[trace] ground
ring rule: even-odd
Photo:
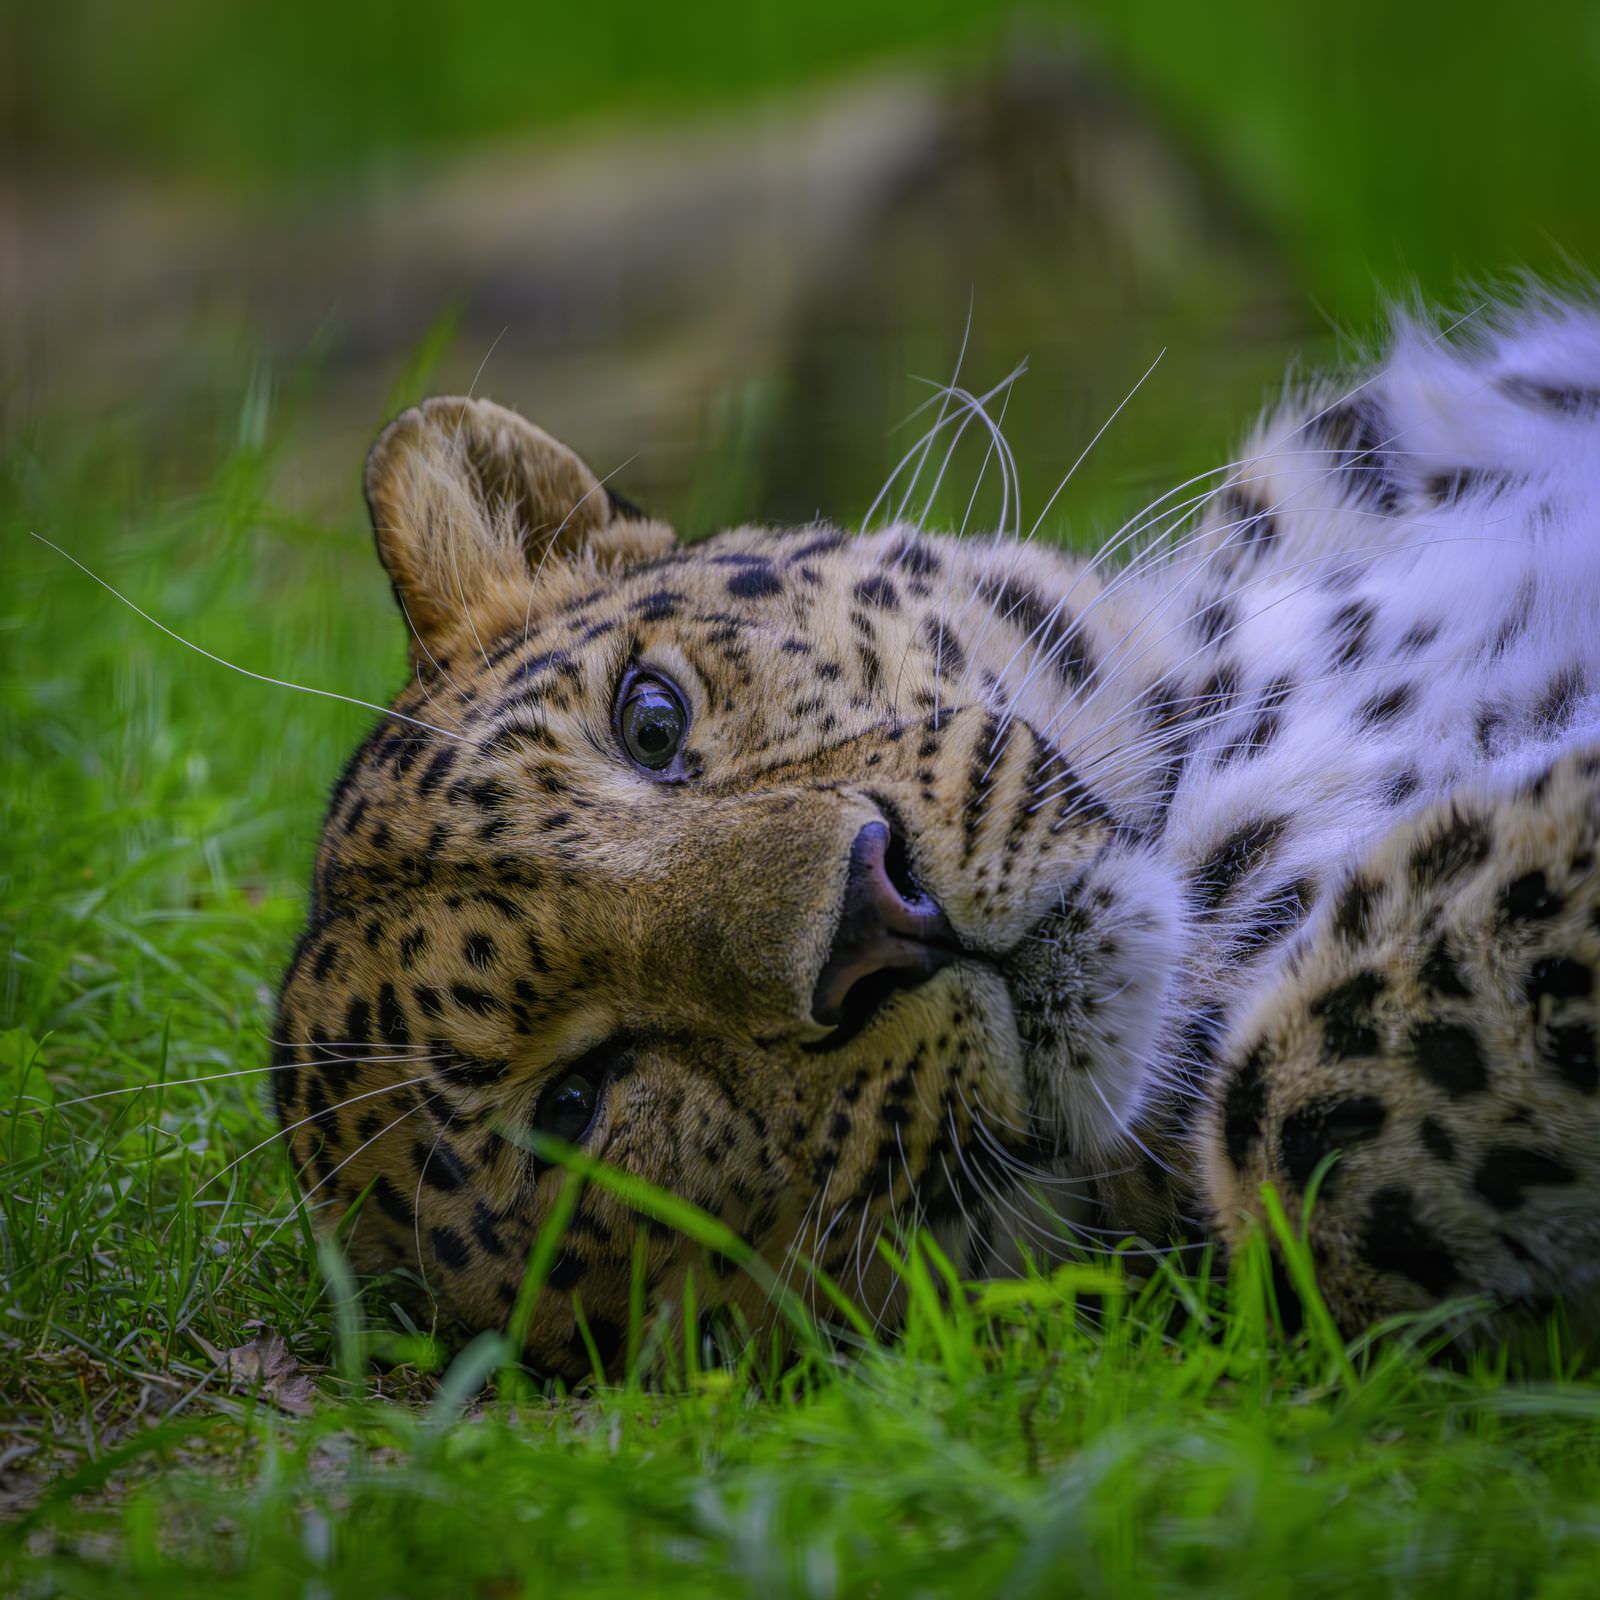
[[[779,1367],[759,1348],[729,1371],[639,1329],[634,1381],[565,1397],[528,1388],[491,1342],[449,1352],[401,1321],[377,1285],[360,1297],[289,1211],[290,1181],[263,1108],[269,987],[296,929],[322,791],[367,713],[234,675],[187,652],[23,531],[53,536],[178,632],[255,670],[382,701],[401,671],[400,642],[358,520],[309,525],[272,508],[273,408],[252,389],[226,428],[191,442],[216,464],[203,493],[178,495],[132,429],[68,441],[37,429],[7,454],[3,825],[5,856],[0,1355],[0,1586],[21,1594],[514,1594],[581,1584],[600,1592],[881,1593],[1284,1592],[1404,1594],[1576,1594],[1588,1583],[1600,1496],[1600,1388],[1555,1366],[1553,1376],[1511,1384],[1493,1357],[1465,1369],[1426,1362],[1425,1326],[1378,1347],[1346,1349],[1314,1315],[1292,1336],[1278,1325],[1260,1252],[1247,1252],[1225,1282],[1202,1254],[1139,1286],[1111,1260],[948,1299],[938,1261],[912,1256],[912,1325],[902,1342],[800,1329],[798,1359]]]

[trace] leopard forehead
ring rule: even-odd
[[[954,625],[941,619],[949,609],[949,588],[935,590],[947,561],[932,541],[902,532],[849,540],[835,530],[811,527],[786,532],[744,528],[608,574],[565,562],[522,606],[509,628],[503,616],[480,627],[463,607],[465,633],[448,653],[429,661],[415,690],[395,703],[403,713],[426,703],[443,707],[480,764],[519,746],[547,749],[570,764],[592,753],[608,754],[611,701],[623,672],[635,666],[668,675],[690,703],[696,755],[717,765],[693,770],[711,780],[734,775],[744,763],[814,750],[890,713],[932,711],[939,703],[938,682],[959,693],[966,663]]]

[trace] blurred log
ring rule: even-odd
[[[135,407],[172,418],[175,447],[189,407],[227,387],[260,351],[281,369],[317,349],[319,366],[286,492],[300,504],[347,496],[398,370],[444,307],[460,305],[459,334],[432,381],[435,388],[475,390],[526,410],[608,472],[625,460],[628,493],[696,527],[737,515],[784,517],[859,512],[894,453],[884,427],[922,396],[909,374],[949,372],[970,300],[975,310],[967,371],[991,382],[1026,350],[1035,358],[1035,392],[1011,414],[1043,469],[1066,464],[1161,344],[1182,345],[1162,384],[1174,429],[1197,392],[1253,392],[1297,324],[1275,256],[1167,137],[1071,57],[1032,44],[973,80],[885,74],[689,125],[580,128],[535,146],[507,147],[253,202],[123,180],[15,174],[0,186],[0,345],[11,410],[81,413]]]

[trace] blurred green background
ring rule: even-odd
[[[1319,361],[1377,325],[1384,295],[1419,290],[1464,307],[1481,281],[1525,270],[1564,276],[1600,258],[1595,122],[1600,103],[1600,7],[1588,0],[1430,5],[1064,0],[1051,4],[812,0],[807,5],[472,4],[66,0],[7,12],[0,118],[6,161],[5,395],[10,417],[153,417],[153,444],[178,460],[197,440],[190,413],[212,409],[258,367],[318,371],[287,493],[348,511],[361,447],[408,381],[466,385],[527,408],[608,470],[627,458],[630,488],[695,531],[732,517],[858,516],[906,441],[885,433],[926,395],[916,378],[950,374],[971,304],[970,381],[988,388],[1026,354],[1033,369],[1007,411],[1027,515],[1161,349],[1167,358],[1051,514],[1077,534],[1177,475],[1217,458],[1294,353]],[[959,520],[976,468],[967,463],[941,512]]]
[[[1317,7],[1235,0],[1073,0],[1048,6],[942,0],[813,0],[801,7],[707,0],[692,5],[355,3],[66,0],[17,9],[4,126],[16,152],[53,161],[115,163],[251,186],[313,182],[355,170],[376,171],[420,154],[627,111],[670,117],[905,58],[936,70],[973,66],[1022,31],[1038,43],[1090,48],[1180,141],[1235,186],[1283,236],[1312,289],[1341,303],[1405,272],[1433,286],[1486,264],[1548,264],[1562,248],[1584,255],[1600,241],[1595,202],[1595,116],[1600,107],[1600,9],[1585,0],[1403,5],[1367,0]]]

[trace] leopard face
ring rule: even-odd
[[[893,1313],[894,1279],[874,1246],[886,1230],[928,1226],[967,1271],[1004,1258],[1042,1180],[1069,1223],[1147,1097],[1178,953],[1174,885],[1139,840],[1138,799],[1093,753],[1138,735],[1134,687],[1084,709],[1095,738],[1065,742],[1058,707],[1094,675],[1091,636],[1074,619],[1110,595],[1055,552],[933,539],[904,528],[849,540],[828,527],[736,529],[684,548],[663,525],[628,514],[574,455],[514,415],[481,401],[432,401],[390,426],[370,455],[366,485],[379,550],[410,631],[413,677],[337,783],[317,859],[309,922],[283,984],[278,1029],[277,1109],[324,1223],[358,1205],[349,1240],[360,1267],[410,1267],[448,1316],[479,1327],[502,1324],[565,1173],[530,1147],[540,1132],[684,1198],[729,1225],[780,1275],[802,1251],[878,1312]],[[531,1325],[530,1358],[569,1374],[615,1355],[639,1279],[651,1307],[681,1305],[689,1272],[697,1299],[765,1318],[768,1292],[640,1219],[601,1184],[584,1190]]]

